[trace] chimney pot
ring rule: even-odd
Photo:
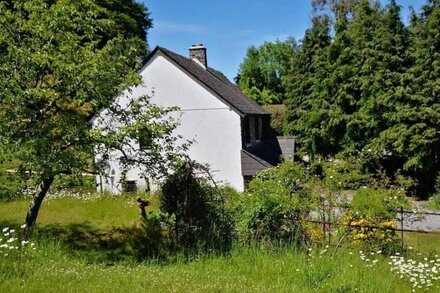
[[[189,49],[189,55],[190,59],[194,61],[205,68],[206,70],[207,66],[207,56],[206,51],[207,51],[203,44],[198,44],[196,45],[192,45]]]

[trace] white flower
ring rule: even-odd
[[[7,227],[3,229],[2,232],[4,232],[4,233],[8,231],[10,229]]]
[[[24,224],[19,227],[23,229],[26,228],[26,224]]]

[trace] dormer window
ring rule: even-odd
[[[262,123],[262,118],[257,116],[249,116],[244,119],[243,132],[245,145],[250,145],[262,139],[263,128]]]

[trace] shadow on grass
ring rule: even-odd
[[[59,244],[63,252],[74,257],[80,257],[90,262],[100,262],[109,263],[129,259],[133,259],[133,253],[130,247],[131,236],[133,232],[133,228],[114,228],[106,230],[97,229],[87,222],[64,225],[37,225],[32,236],[34,242],[39,243],[51,242]],[[16,223],[5,221],[0,221],[0,227],[7,227],[20,229]]]
[[[36,230],[36,237],[40,237],[58,240],[69,253],[80,257],[84,257],[89,260],[95,262],[112,262],[132,258],[133,254],[130,248],[130,236],[132,233],[132,228],[115,228],[107,230],[99,230],[95,228],[88,223],[83,223],[79,224],[71,224],[64,226],[51,225],[40,227]]]
[[[46,249],[50,255],[53,246],[55,254],[60,251],[67,256],[76,259],[81,259],[89,263],[100,263],[110,265],[123,261],[136,262],[149,262],[157,264],[165,264],[172,263],[178,260],[186,262],[191,260],[200,256],[201,250],[187,250],[177,247],[175,243],[164,234],[162,232],[141,230],[135,223],[132,227],[123,227],[104,229],[98,229],[89,222],[81,223],[41,225],[37,224],[32,235],[31,241],[36,243],[42,249]],[[0,227],[8,227],[21,231],[20,227],[16,222],[0,221]],[[218,250],[203,251],[209,255],[229,255],[230,248],[226,251]]]

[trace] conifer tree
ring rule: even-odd
[[[323,130],[323,123],[327,117],[322,109],[327,107],[325,99],[328,93],[322,91],[322,86],[321,81],[326,78],[327,70],[327,50],[330,43],[329,26],[329,18],[326,16],[316,16],[313,20],[313,26],[307,30],[299,50],[291,62],[290,71],[283,80],[283,84],[286,89],[286,102],[287,108],[285,132],[291,135],[297,135],[302,150],[313,156],[316,153],[324,150],[330,144],[331,134]]]
[[[440,169],[440,45],[440,0],[429,0],[422,10],[420,15],[413,14],[410,26],[411,40],[411,46],[409,51],[411,66],[403,77],[403,90],[397,92],[394,102],[394,108],[389,117],[392,124],[373,141],[372,146],[386,151],[387,158],[410,175],[416,180],[416,191],[418,195],[424,197],[433,191],[435,179]]]

